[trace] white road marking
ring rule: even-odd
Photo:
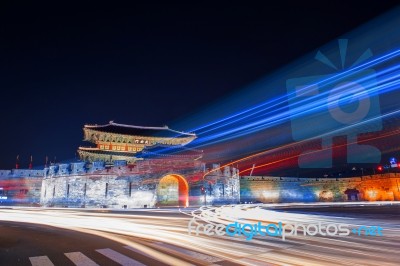
[[[32,266],[54,266],[54,265],[47,256],[39,256],[35,257],[29,257],[30,263],[31,261]]]
[[[145,264],[143,264],[122,254],[115,251],[111,249],[107,248],[105,249],[100,249],[96,250],[96,251],[114,261],[124,266],[145,266]]]
[[[82,253],[80,252],[71,252],[69,253],[64,253],[66,257],[72,261],[76,266],[100,266]]]

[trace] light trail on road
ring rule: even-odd
[[[238,205],[214,207],[204,207],[197,209],[183,209],[180,214],[177,210],[166,210],[160,209],[131,211],[127,212],[97,211],[88,212],[77,209],[59,209],[25,208],[0,209],[0,221],[11,221],[45,225],[93,234],[119,242],[141,252],[161,262],[171,265],[204,265],[217,264],[222,261],[224,265],[231,263],[243,265],[378,265],[398,265],[398,250],[400,250],[400,226],[396,220],[386,219],[385,217],[365,218],[311,214],[285,212],[273,210],[272,207],[281,206],[285,207],[298,206],[300,204],[258,204],[256,205]],[[290,236],[284,242],[280,237],[258,236],[249,241],[242,236],[207,236],[203,234],[188,234],[188,223],[193,217],[200,223],[217,223],[226,225],[234,222],[247,223],[254,223],[258,221],[265,223],[277,223],[281,221],[285,223],[299,222],[304,223],[345,223],[355,226],[364,225],[368,226],[379,225],[383,227],[384,236],[357,236],[335,237]],[[318,208],[325,206],[350,206],[346,204],[304,204],[304,206]],[[360,203],[368,207],[383,203]]]

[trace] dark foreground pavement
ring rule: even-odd
[[[147,265],[164,265],[159,262],[127,249],[122,244],[104,238],[79,232],[41,225],[0,221],[0,266],[27,265],[35,265],[39,266],[56,265],[76,265],[67,256],[74,258],[75,262],[86,263],[80,265],[121,265],[121,262],[125,261],[124,265],[140,265],[140,263]],[[42,257],[45,255],[48,259]],[[65,255],[71,253],[73,255]],[[50,260],[52,264],[48,264]]]

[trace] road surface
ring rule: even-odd
[[[281,205],[245,205],[205,208],[200,210],[188,209],[155,209],[126,211],[30,208],[14,208],[0,209],[0,265],[144,265],[336,265],[398,265],[400,243],[399,205],[387,205],[365,204],[365,206],[340,204],[334,205],[309,204],[305,205],[283,204]],[[283,219],[285,223],[296,222],[346,223],[356,226],[382,226],[383,236],[369,236],[352,234],[346,237],[290,236],[284,241],[279,237],[267,236],[257,236],[248,241],[242,236],[212,236],[188,234],[188,223],[193,216],[208,221],[227,225],[235,220],[238,214],[242,217],[241,221],[277,222]]]

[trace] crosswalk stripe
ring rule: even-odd
[[[71,252],[69,253],[64,253],[65,256],[69,259],[77,266],[99,266],[99,265],[86,256],[80,252]]]
[[[115,251],[111,249],[107,248],[105,249],[97,249],[96,251],[114,261],[122,265],[127,266],[145,266],[145,264],[143,264],[122,254]]]
[[[54,265],[47,256],[39,256],[35,257],[29,257],[30,263],[31,261],[32,266],[54,266]]]

